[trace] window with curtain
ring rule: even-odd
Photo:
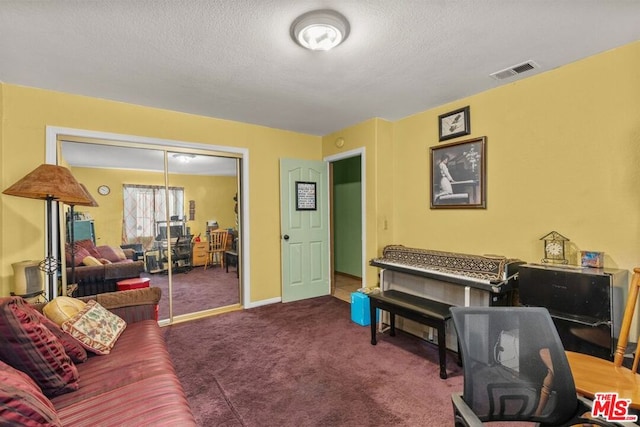
[[[162,186],[131,185],[125,184],[123,188],[124,202],[123,223],[123,234],[122,238],[123,244],[142,244],[144,248],[149,248],[156,237],[156,221],[165,221],[168,217],[177,216],[184,219],[184,187],[170,187],[166,189]],[[166,195],[168,190],[168,205]]]

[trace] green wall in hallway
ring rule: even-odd
[[[359,156],[333,162],[333,212],[334,234],[334,268],[336,272],[344,273],[358,277],[362,277],[362,235],[361,212],[362,207],[361,200],[361,159]]]

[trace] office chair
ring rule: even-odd
[[[456,426],[480,426],[483,422],[498,421],[520,421],[535,422],[542,426],[563,426],[582,425],[608,426],[623,425],[590,418],[590,402],[578,397],[562,344],[548,311],[544,308],[516,307],[452,307],[451,311],[463,362],[464,392],[451,395]]]

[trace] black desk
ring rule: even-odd
[[[236,251],[225,251],[224,255],[224,259],[225,269],[228,274],[229,270],[229,265],[231,264],[236,267],[236,274],[238,278],[239,276],[239,262],[238,255]]]

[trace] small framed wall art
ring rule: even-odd
[[[443,114],[438,117],[439,127],[439,141],[443,141],[470,134],[470,107],[466,106],[457,110]]]
[[[581,267],[587,267],[600,268],[604,267],[604,252],[596,251],[581,251]]]
[[[317,210],[316,182],[297,181],[295,182],[296,196],[296,210],[300,211],[309,210]]]

